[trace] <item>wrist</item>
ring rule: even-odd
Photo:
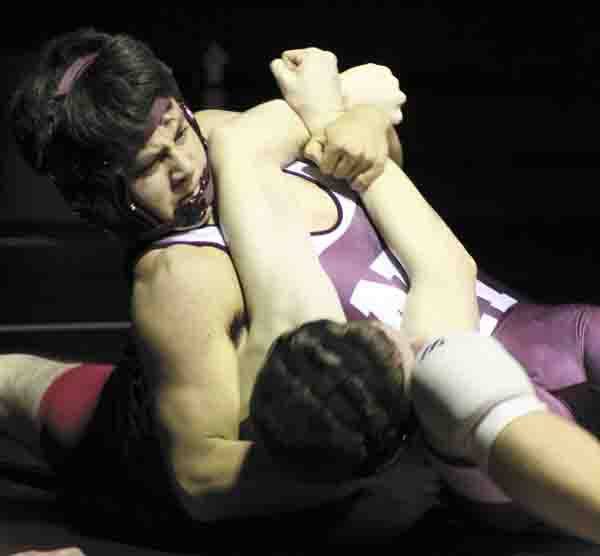
[[[328,111],[320,111],[312,113],[308,112],[301,116],[304,123],[308,131],[311,136],[323,135],[326,128],[344,114],[344,110],[332,110]]]

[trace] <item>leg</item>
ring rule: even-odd
[[[5,415],[18,414],[33,423],[37,422],[38,411],[41,399],[48,388],[55,380],[70,369],[80,365],[74,361],[70,363],[29,354],[2,354],[0,358],[0,403]]]
[[[578,304],[551,306],[520,304],[500,324],[494,334],[513,355],[524,365],[537,388],[539,397],[543,399],[553,412],[576,422],[600,439],[600,389],[600,307]]]
[[[6,354],[0,356],[0,405],[2,428],[9,434],[27,446],[37,455],[42,455],[45,449],[39,445],[44,443],[44,438],[53,437],[52,445],[66,449],[72,447],[76,443],[92,414],[103,386],[112,369],[111,365],[97,365],[68,362],[26,354]]]
[[[576,422],[585,429],[599,436],[600,412],[596,410],[600,397],[600,393],[593,388],[594,384],[600,385],[600,308],[582,305],[545,306],[526,303],[520,303],[513,307],[501,322],[493,334],[504,346],[527,370],[539,396],[554,414]],[[505,530],[528,530],[539,525],[538,521],[523,511],[483,473],[476,467],[453,465],[436,456],[432,456],[434,464],[446,479],[454,494],[456,503],[477,520]]]
[[[600,307],[592,306],[582,306],[576,327],[577,337],[578,358],[582,361],[586,379],[581,382],[559,389],[553,392],[570,410],[578,424],[600,439]]]

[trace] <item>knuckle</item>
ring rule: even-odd
[[[360,148],[354,145],[347,145],[344,147],[344,151],[347,156],[353,159],[357,159],[361,157],[362,153]]]

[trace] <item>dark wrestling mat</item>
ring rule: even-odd
[[[80,533],[67,522],[60,507],[51,494],[9,481],[0,481],[0,556],[6,556],[20,550],[31,549],[48,549],[69,546],[79,546],[87,556],[140,556],[194,554],[212,555],[238,553],[228,550],[219,550],[218,545],[208,546],[199,535],[197,550],[182,552],[160,551],[140,545],[124,544]],[[377,542],[376,550],[401,549],[412,556],[572,556],[600,556],[600,546],[594,546],[573,539],[554,536],[536,536],[500,534],[471,528],[450,519],[444,511],[430,513],[409,533]],[[245,546],[248,552],[258,551],[265,556],[285,556],[313,554],[327,547],[316,537],[311,540],[314,544],[314,550],[295,550],[290,539],[281,539],[279,548],[273,551],[265,551],[263,546]],[[343,547],[343,553],[364,553],[365,546]],[[6,454],[9,442],[2,438],[0,445],[1,454]],[[332,551],[337,552],[341,547],[331,547]],[[241,534],[232,530],[232,534]],[[298,528],[303,529],[300,522]]]
[[[119,272],[121,254],[115,247],[82,230],[65,240],[61,230],[55,235],[35,236],[29,230],[21,235],[12,230],[10,235],[0,235],[0,250],[3,256],[4,269],[0,279],[4,295],[0,340],[0,352],[27,352],[32,350],[45,352],[70,353],[74,358],[89,357],[104,361],[116,361],[125,343],[127,297],[124,278]],[[6,480],[6,473],[2,473],[2,461],[31,466],[36,463],[21,445],[0,434],[0,505],[0,556],[31,548],[44,549],[76,545],[83,549],[87,556],[126,555],[175,555],[184,553],[149,548],[142,542],[135,546],[107,540],[109,536],[83,534],[70,525],[54,496],[46,491],[25,486],[23,482]],[[456,520],[444,510],[436,510],[427,515],[411,532],[381,541],[376,548],[403,550],[411,556],[507,556],[600,555],[600,548],[569,538],[554,536],[512,535],[474,528]],[[325,545],[317,538],[310,539],[315,549],[299,550],[295,539],[282,539],[275,551],[267,550],[263,543],[255,548],[265,556],[276,554],[280,556],[319,552]],[[200,534],[195,554],[232,554],[238,551],[212,549]],[[245,539],[242,522],[230,529],[234,535]],[[344,553],[364,553],[365,547],[343,548]],[[306,536],[306,529],[299,521],[297,537]],[[58,324],[57,328],[49,327],[40,329],[35,323]],[[81,327],[86,323],[100,323],[86,330]],[[249,541],[243,552],[254,548]],[[276,535],[278,527],[272,526],[271,533]]]
[[[173,551],[176,544],[168,544],[165,550],[155,550],[143,539],[134,546],[110,540],[110,530],[104,533],[84,534],[71,525],[58,501],[52,493],[53,477],[22,444],[3,434],[0,429],[0,556],[7,556],[17,551],[32,548],[45,549],[76,545],[83,549],[87,556],[127,555],[140,556],[189,554],[189,551]],[[380,540],[374,549],[408,549],[410,556],[547,556],[562,555],[567,556],[600,555],[600,548],[574,539],[556,536],[518,535],[500,533],[468,525],[446,510],[433,510],[408,533]],[[52,334],[38,334],[38,345],[60,347],[61,342],[83,346],[98,353],[111,354],[109,347],[122,340],[118,333],[69,332]],[[282,538],[281,542],[269,542],[279,547],[274,550],[267,549],[263,541],[256,548],[264,556],[306,555],[314,550],[299,550],[295,541],[308,535],[310,528],[300,518],[292,531],[299,539]],[[242,553],[230,549],[222,550],[208,545],[205,536],[199,533],[197,548],[192,553],[205,555]],[[254,529],[254,525],[242,521],[225,530],[242,539],[249,538],[244,531],[245,527]],[[358,547],[343,547],[343,554],[364,554],[365,545]],[[325,544],[314,534],[310,541],[316,549],[323,548]],[[280,529],[275,523],[271,526],[267,523],[266,532],[275,536]],[[33,476],[14,473],[30,467],[34,470]],[[336,554],[341,547],[331,547]],[[254,548],[248,539],[248,550]]]

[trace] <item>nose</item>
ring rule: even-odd
[[[176,148],[173,148],[170,153],[170,165],[171,163],[170,174],[173,189],[177,189],[182,185],[186,183],[193,175],[194,171],[193,164],[190,158]]]

